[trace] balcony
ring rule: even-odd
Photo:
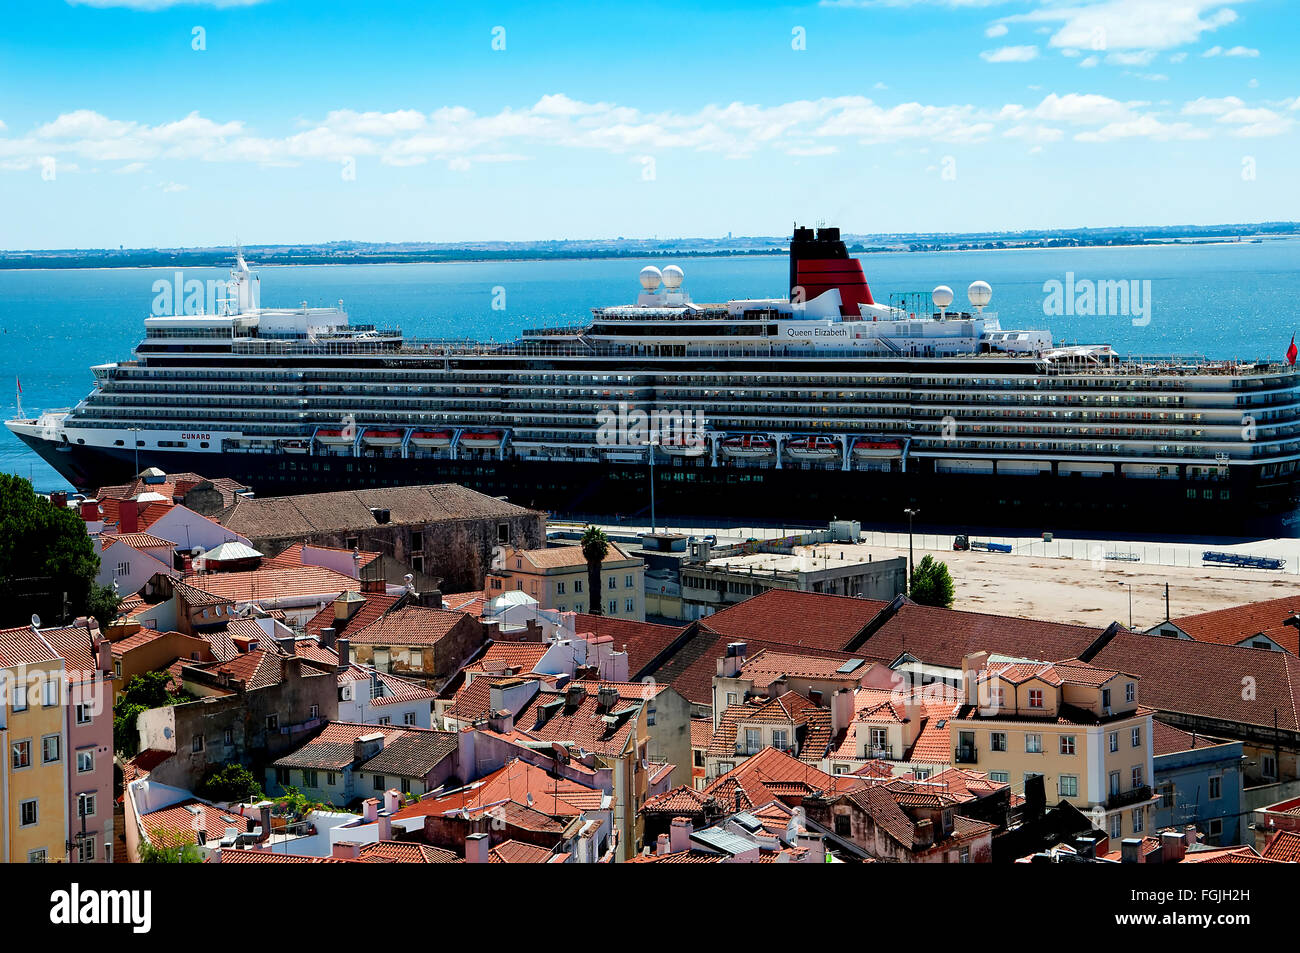
[[[1153,796],[1153,789],[1148,785],[1141,785],[1125,791],[1110,794],[1105,803],[1105,810],[1113,810],[1151,800]]]
[[[976,746],[959,746],[954,749],[954,762],[960,764],[970,764],[977,763],[978,759],[978,752]]]

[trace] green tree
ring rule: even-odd
[[[168,671],[158,671],[133,676],[126,684],[122,697],[114,706],[114,745],[116,750],[128,758],[138,752],[139,742],[137,727],[138,716],[145,711],[193,700],[193,696],[186,692],[173,693],[169,687],[171,676]]]
[[[610,544],[607,535],[596,525],[588,525],[581,538],[580,543],[583,555],[587,563],[588,571],[589,605],[591,615],[604,615],[602,600],[601,575],[603,561],[608,553]]]
[[[218,767],[213,767],[208,770],[196,789],[197,796],[212,801],[227,802],[259,800],[263,797],[263,792],[254,775],[244,766],[234,763],[229,763]]]
[[[86,614],[90,608],[95,577],[99,571],[99,557],[81,519],[67,507],[56,507],[47,499],[36,494],[28,480],[8,474],[0,474],[0,626],[26,625],[32,614],[39,614],[46,623],[64,622],[76,616]],[[102,596],[95,605],[102,610]]]
[[[177,838],[164,837],[156,844],[141,841],[138,850],[140,863],[203,863],[203,854],[195,843],[181,841]]]
[[[954,584],[949,571],[945,563],[934,559],[932,555],[926,555],[912,573],[910,585],[910,599],[919,604],[947,608],[951,608],[955,593]]]
[[[86,607],[86,613],[96,619],[101,629],[106,629],[116,618],[122,598],[111,588],[92,583]]]

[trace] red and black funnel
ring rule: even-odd
[[[791,300],[801,300],[806,303],[834,287],[840,290],[842,316],[860,316],[859,304],[874,304],[860,261],[850,256],[837,228],[827,227],[818,228],[796,227],[790,245],[790,274]]]

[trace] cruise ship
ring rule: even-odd
[[[877,301],[836,228],[795,228],[790,242],[788,294],[710,304],[692,301],[679,266],[644,267],[634,303],[595,308],[585,325],[531,329],[511,343],[408,339],[399,330],[351,324],[342,308],[261,308],[256,278],[239,252],[223,299],[213,313],[149,317],[132,360],[95,366],[93,392],[75,407],[6,424],[80,491],[120,482],[145,467],[234,477],[264,495],[450,481],[561,515],[646,520],[653,493],[659,518],[810,522],[843,517],[874,525],[896,524],[913,508],[919,525],[1224,535],[1295,535],[1300,427],[1297,369],[1288,363],[1128,358],[1105,346],[1057,346],[1049,331],[1003,329],[989,306],[993,289],[975,281],[959,309],[949,287]]]

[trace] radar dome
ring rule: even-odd
[[[681,268],[675,265],[669,265],[663,269],[662,273],[663,283],[666,289],[670,290],[674,290],[680,287],[684,279],[684,273]]]
[[[988,304],[991,299],[992,290],[990,285],[986,281],[978,280],[971,283],[968,289],[968,296],[971,304],[977,308],[982,308]]]
[[[932,290],[932,298],[933,302],[940,310],[944,310],[950,306],[954,299],[954,294],[951,288],[945,285],[941,285]]]
[[[663,279],[663,275],[658,267],[651,265],[642,269],[639,276],[640,282],[644,290],[651,293],[655,292]]]

